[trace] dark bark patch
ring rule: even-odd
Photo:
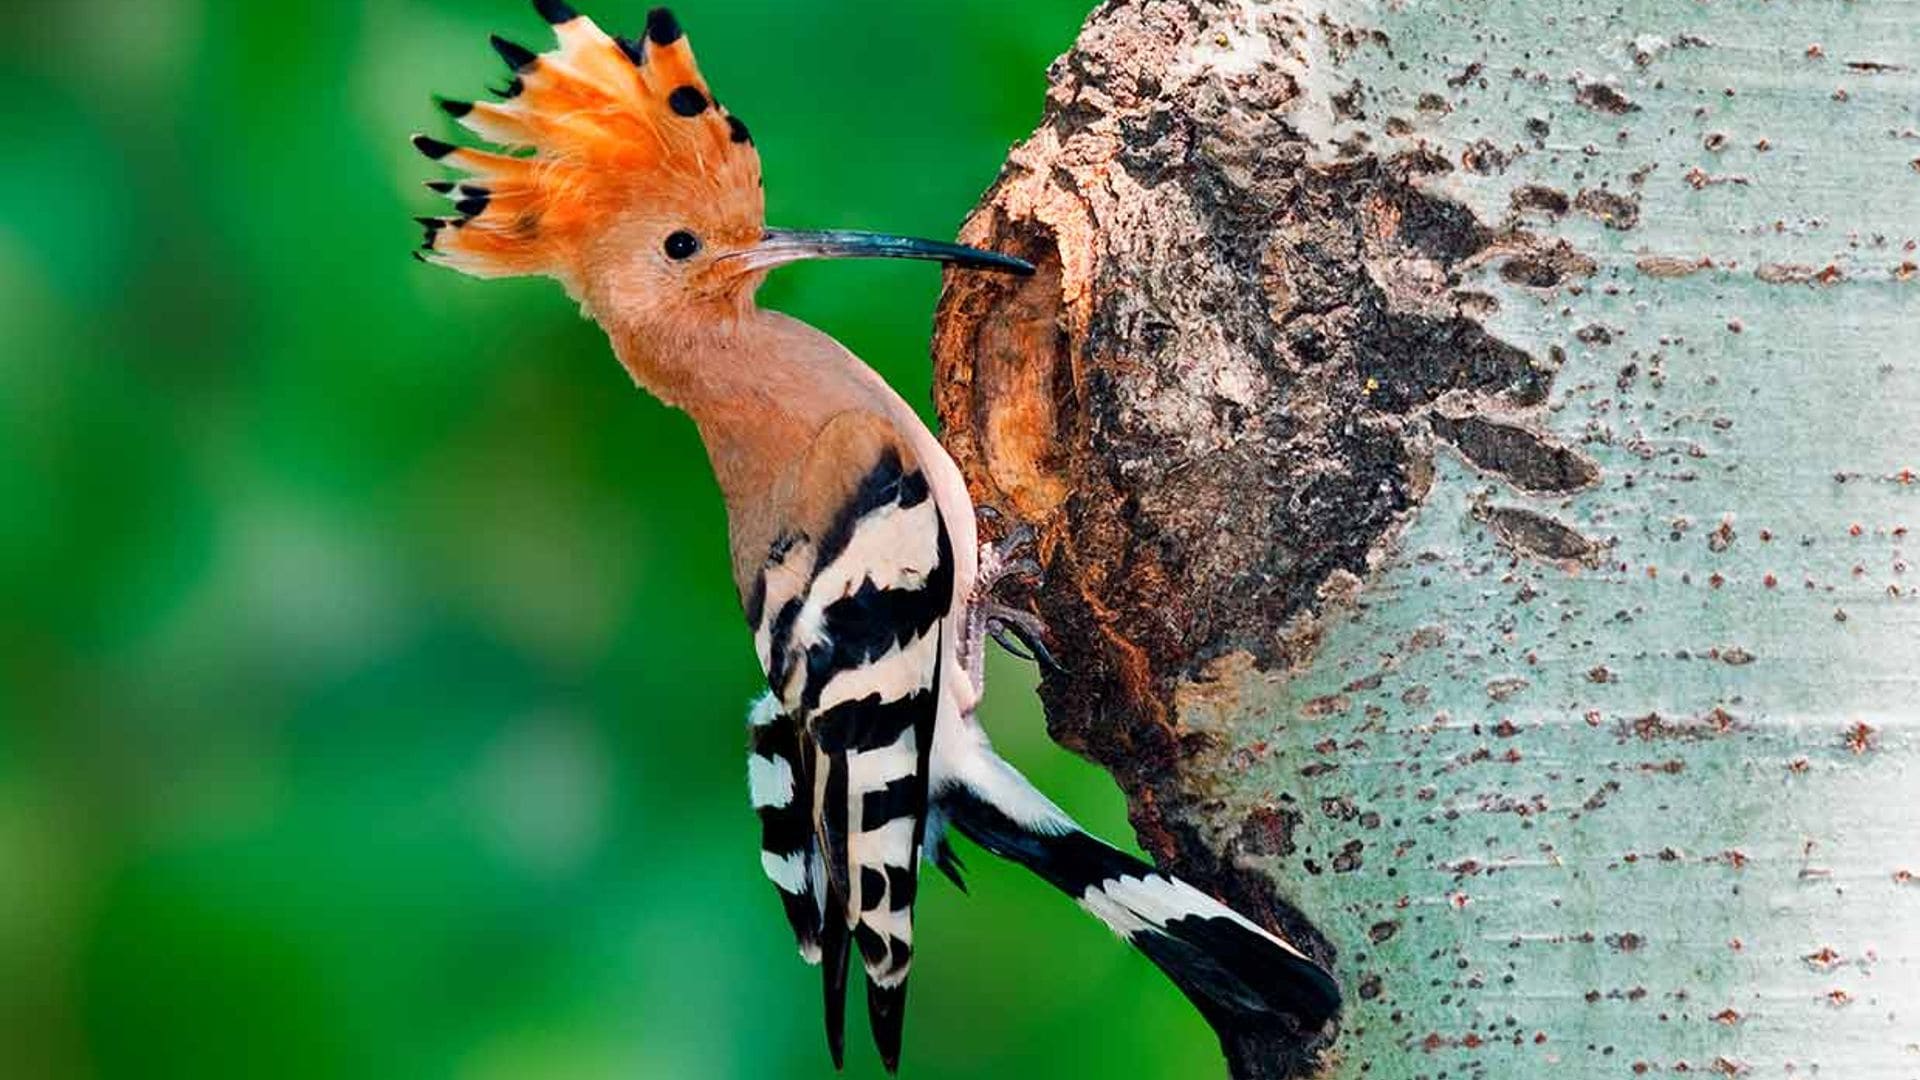
[[[1486,523],[1501,544],[1526,557],[1555,562],[1589,565],[1597,564],[1604,548],[1568,525],[1542,513],[1521,507],[1488,505],[1476,509],[1476,516]]]
[[[1461,153],[1461,168],[1480,175],[1489,175],[1504,172],[1516,154],[1483,138],[1468,145]]]
[[[1538,184],[1524,184],[1510,193],[1509,200],[1515,212],[1538,211],[1557,216],[1566,214],[1571,206],[1571,201],[1565,193],[1549,186]]]
[[[1643,256],[1634,265],[1639,272],[1651,277],[1666,279],[1684,277],[1710,268],[1714,265],[1710,258],[1703,257]]]
[[[1632,931],[1605,935],[1604,942],[1609,948],[1622,952],[1636,952],[1645,945],[1645,937]]]
[[[1612,115],[1621,115],[1637,111],[1641,108],[1618,89],[1606,83],[1597,81],[1586,81],[1577,86],[1574,100],[1577,104],[1592,110]]]
[[[1558,286],[1570,276],[1590,277],[1597,268],[1592,259],[1576,251],[1562,240],[1549,244],[1532,246],[1505,260],[1500,267],[1501,277],[1514,284],[1534,288],[1548,289]]]
[[[1743,726],[1724,708],[1716,707],[1699,718],[1667,718],[1656,712],[1632,719],[1623,719],[1616,725],[1616,734],[1624,741],[1629,739],[1644,742],[1683,741],[1698,741],[1717,738],[1742,730]]]
[[[1517,423],[1504,422],[1473,414],[1454,418],[1437,412],[1428,417],[1435,434],[1457,448],[1468,461],[1483,471],[1496,474],[1524,490],[1546,493],[1572,493],[1598,482],[1600,469],[1589,457],[1567,446],[1552,436]]]
[[[1238,846],[1245,854],[1264,856],[1291,856],[1296,849],[1292,834],[1300,821],[1299,812],[1283,807],[1261,806],[1249,812],[1240,829]]]
[[[1637,198],[1623,196],[1600,188],[1587,188],[1580,191],[1574,201],[1574,207],[1610,228],[1623,231],[1632,229],[1639,223],[1640,205]]]
[[[1608,780],[1582,803],[1582,810],[1588,812],[1600,810],[1606,806],[1611,796],[1621,790],[1620,782],[1613,780]]]

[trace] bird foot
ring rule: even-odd
[[[1010,530],[1001,539],[981,544],[974,593],[975,602],[985,602],[1003,581],[1020,578],[1038,578],[1043,572],[1042,565],[1031,555],[1039,533],[1031,524],[1021,523]],[[991,521],[1003,520],[1004,515],[990,507],[981,506],[978,510],[980,516]]]
[[[1047,633],[1044,621],[1036,614],[995,599],[996,587],[1009,580],[1040,578],[1044,567],[1031,555],[1038,533],[1031,525],[1019,524],[997,541],[981,545],[979,567],[968,609],[967,634],[964,656],[977,693],[983,681],[984,643],[990,637],[1013,655],[1036,662],[1048,673],[1060,673],[1065,670],[1045,644]],[[989,520],[1002,520],[1003,515],[989,507],[980,507],[980,515]]]

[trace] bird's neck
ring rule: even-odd
[[[697,418],[752,394],[754,380],[744,361],[752,350],[753,326],[760,312],[750,311],[736,315],[632,321],[602,319],[618,359],[638,384],[656,398]]]
[[[689,414],[698,426],[719,481],[730,503],[758,498],[800,454],[826,419],[845,409],[863,407],[871,395],[858,360],[826,334],[789,317],[750,306],[733,317],[607,327],[617,355],[637,382],[660,400]]]

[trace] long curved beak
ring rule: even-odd
[[[1025,276],[1035,273],[1033,265],[1020,258],[958,244],[857,231],[838,230],[808,231],[767,229],[758,245],[727,257],[747,270],[761,270],[801,260],[840,258],[898,258],[937,261],[963,268],[1010,273]]]

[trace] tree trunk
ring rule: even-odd
[[[1053,736],[1111,770],[1126,790],[1142,843],[1164,864],[1312,947],[1337,973],[1349,999],[1337,1031],[1310,1045],[1264,1032],[1221,1031],[1234,1076],[1502,1077],[1689,1073],[1900,1078],[1920,1076],[1919,574],[1908,569],[1920,523],[1920,331],[1915,236],[1920,227],[1920,43],[1910,8],[1864,3],[1591,5],[1575,0],[1475,4],[1133,0],[1103,5],[1052,72],[1046,115],[970,220],[963,238],[1032,257],[1041,272],[1027,281],[952,276],[937,324],[938,410],[978,499],[1039,528],[1047,576],[1031,595],[1068,670],[1042,685]]]

